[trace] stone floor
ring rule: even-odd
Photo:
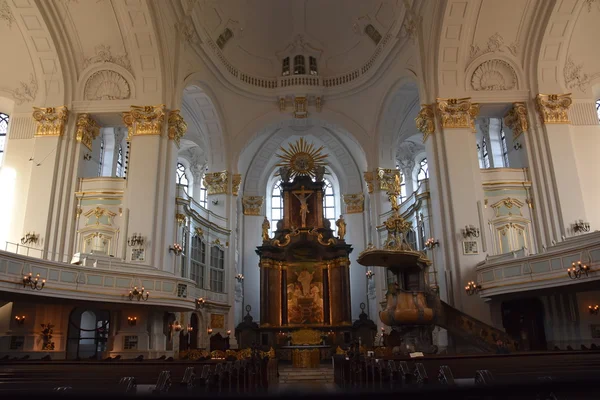
[[[310,392],[316,392],[320,393],[327,392],[333,392],[337,391],[337,387],[333,381],[333,369],[331,365],[322,365],[318,368],[313,369],[301,368],[295,368],[285,365],[279,367],[279,381],[277,385],[272,385],[269,391],[275,393]]]

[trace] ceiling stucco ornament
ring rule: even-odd
[[[17,105],[20,105],[27,102],[33,102],[36,97],[38,89],[38,83],[34,74],[32,72],[30,75],[30,82],[28,83],[21,81],[20,86],[15,89],[1,88],[3,90],[7,92],[11,93],[14,100]]]
[[[5,21],[10,29],[11,27],[12,29],[12,23],[15,22],[15,18],[7,2],[3,0],[0,0],[0,21]]]
[[[588,13],[592,11],[592,7],[595,3],[597,7],[600,11],[600,0],[585,0],[585,4],[587,5],[587,9]]]
[[[481,55],[489,53],[502,52],[507,52],[515,56],[517,55],[518,51],[518,44],[513,42],[509,45],[505,45],[503,37],[497,32],[489,38],[487,44],[487,48],[482,49],[476,44],[472,44],[470,52],[470,61]]]
[[[396,154],[396,158],[402,171],[404,172],[413,170],[415,165],[415,156],[419,153],[425,150],[424,146],[411,141],[406,141],[401,143]]]
[[[118,55],[114,55],[111,53],[110,46],[106,45],[100,45],[95,47],[96,55],[85,59],[83,62],[82,69],[86,69],[91,65],[98,63],[111,63],[116,64],[124,68],[132,74],[131,64],[126,53]]]
[[[92,147],[93,140],[98,137],[100,128],[98,124],[95,120],[91,118],[90,114],[85,113],[79,115],[76,124],[77,128],[76,135],[76,140],[84,145],[91,151]]]
[[[536,98],[536,107],[544,124],[571,124],[568,115],[568,111],[572,103],[571,93],[567,94],[552,94],[548,95],[544,94],[538,94]]]
[[[357,213],[362,213],[364,210],[364,193],[358,193],[356,194],[344,194],[343,197],[344,204],[346,204],[346,213],[350,214]]]
[[[417,129],[423,134],[423,142],[425,142],[429,136],[435,132],[435,128],[434,111],[433,104],[422,104],[419,113],[415,119]]]
[[[263,202],[263,196],[245,196],[242,198],[243,212],[244,215],[256,216],[260,216],[260,214]]]
[[[102,70],[96,72],[89,77],[85,85],[84,92],[84,100],[120,100],[130,98],[131,93],[129,84],[125,78],[122,75],[115,71],[109,70]]]
[[[475,127],[475,119],[479,113],[479,104],[475,103],[471,103],[471,98],[453,99],[441,99],[436,99],[442,127],[446,129],[449,128],[471,128],[473,132],[476,132]]]
[[[577,89],[585,93],[590,85],[591,81],[600,76],[599,72],[589,75],[583,72],[583,64],[577,64],[572,60],[571,55],[568,55],[563,72],[564,77],[566,86],[569,89]]]
[[[511,90],[516,88],[517,84],[517,75],[513,68],[506,62],[502,60],[495,59],[486,61],[479,65],[475,70],[471,79],[471,85],[473,90],[480,91],[505,90]]]
[[[527,111],[526,106],[524,102],[515,102],[504,118],[504,122],[513,132],[513,140],[518,138],[520,135],[528,130]]]

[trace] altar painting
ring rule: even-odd
[[[323,324],[324,317],[323,306],[323,292],[322,269],[315,265],[315,263],[299,263],[288,267],[287,272],[288,283],[287,288],[287,296],[288,302],[287,307],[289,324]]]

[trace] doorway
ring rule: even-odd
[[[502,312],[502,319],[503,325],[507,333],[516,339],[520,341],[522,350],[529,351],[540,351],[547,350],[547,345],[544,327],[544,307],[541,301],[536,298],[528,298],[502,302],[501,306]]]
[[[70,313],[67,340],[67,350],[66,358],[71,360],[84,359],[100,359],[107,350],[107,345],[110,327],[110,312],[106,310],[76,308]]]

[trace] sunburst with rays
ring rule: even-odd
[[[323,145],[316,150],[314,145],[305,141],[303,137],[290,145],[288,150],[281,147],[284,155],[276,154],[282,161],[276,165],[279,167],[286,167],[290,169],[291,173],[290,175],[292,179],[296,176],[309,176],[315,178],[318,167],[323,167],[327,165],[325,161],[329,154],[320,154],[324,147]]]

